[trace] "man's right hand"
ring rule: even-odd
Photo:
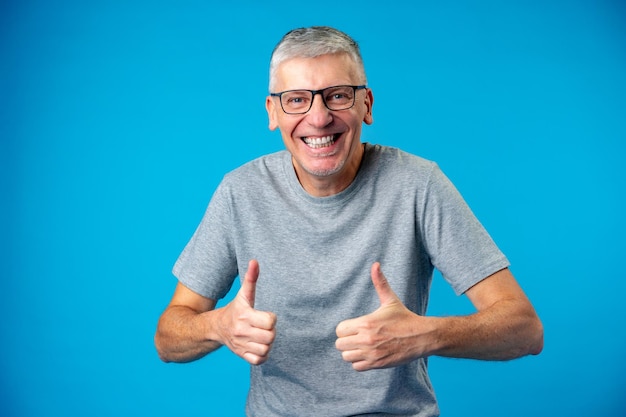
[[[259,271],[259,263],[255,260],[251,260],[248,265],[248,269],[245,275],[240,289],[235,298],[221,310],[221,315],[218,332],[222,343],[227,346],[230,350],[253,365],[258,365],[263,363],[267,360],[276,335],[276,314],[269,312],[254,310],[256,287]]]

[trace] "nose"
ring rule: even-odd
[[[310,109],[307,113],[307,118],[309,122],[312,126],[318,127],[322,127],[326,126],[332,122],[332,111],[327,108],[324,102],[320,92],[319,92],[313,96],[312,104]]]

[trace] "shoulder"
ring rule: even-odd
[[[437,163],[414,154],[410,153],[398,148],[389,146],[372,144],[367,144],[367,151],[370,157],[370,162],[377,177],[397,181],[407,180],[412,182],[419,181],[428,182],[433,173],[440,170]]]

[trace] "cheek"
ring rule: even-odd
[[[283,117],[280,122],[278,127],[283,137],[288,138],[297,138],[302,135],[298,133],[303,129],[299,129],[299,124],[300,126],[301,119],[297,119],[285,117]]]
[[[362,129],[363,120],[362,116],[364,115],[360,114],[355,114],[350,120],[346,120],[346,125],[349,126],[351,134],[355,140],[360,140],[360,136]]]
[[[294,133],[294,127],[292,126],[286,126],[283,124],[281,124],[278,129],[281,135],[281,137],[283,141],[287,147],[293,147],[294,141],[298,138],[297,134]]]

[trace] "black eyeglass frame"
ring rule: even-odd
[[[322,101],[327,109],[331,111],[336,111],[347,110],[353,107],[356,101],[356,91],[367,88],[367,85],[338,85],[336,86],[332,86],[317,90],[296,89],[292,90],[288,90],[276,93],[270,93],[270,96],[274,97],[278,97],[280,102],[281,108],[285,114],[298,115],[307,113],[311,108],[316,94],[320,94]],[[326,102],[326,99],[323,93],[324,91],[335,88],[339,88],[342,87],[352,87],[354,95],[352,105],[348,107],[340,109],[331,109]],[[307,110],[300,112],[290,112],[286,111],[283,105],[282,99],[282,95],[293,91],[306,91],[311,93],[311,101]]]

